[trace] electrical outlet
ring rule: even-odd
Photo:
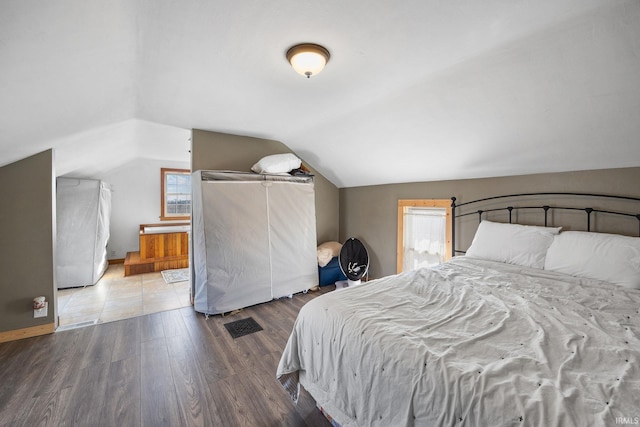
[[[48,313],[48,302],[43,303],[45,304],[43,308],[39,309],[34,309],[34,318],[36,318],[47,317]]]

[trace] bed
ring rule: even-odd
[[[463,425],[480,426],[530,425],[559,426],[611,425],[640,422],[640,259],[640,238],[539,226],[527,226],[483,220],[480,212],[481,221],[467,253],[438,266],[377,279],[356,287],[326,294],[311,301],[301,309],[277,369],[277,378],[296,401],[302,385],[337,426]]]

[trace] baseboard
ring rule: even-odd
[[[3,332],[0,332],[0,343],[33,337],[53,333],[55,330],[55,325],[56,324],[52,323],[42,325]]]
[[[108,264],[110,265],[117,264],[124,264],[125,260],[124,258],[119,258],[121,259],[112,259],[108,260]]]

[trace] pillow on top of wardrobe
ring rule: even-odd
[[[301,161],[297,156],[292,153],[285,153],[283,154],[278,154],[266,156],[261,159],[255,164],[252,166],[251,170],[256,173],[269,174],[287,173],[294,169],[300,168]]]

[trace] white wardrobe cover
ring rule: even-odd
[[[192,222],[193,232],[194,305],[196,311],[208,314],[223,313],[307,290],[318,284],[316,241],[315,197],[312,177],[300,177],[217,171],[195,171],[192,178],[193,204]]]
[[[58,289],[90,285],[95,284],[102,276],[108,265],[106,247],[108,242],[111,208],[111,192],[108,184],[98,180],[67,178],[57,178],[56,214],[57,238],[56,253],[56,280]]]

